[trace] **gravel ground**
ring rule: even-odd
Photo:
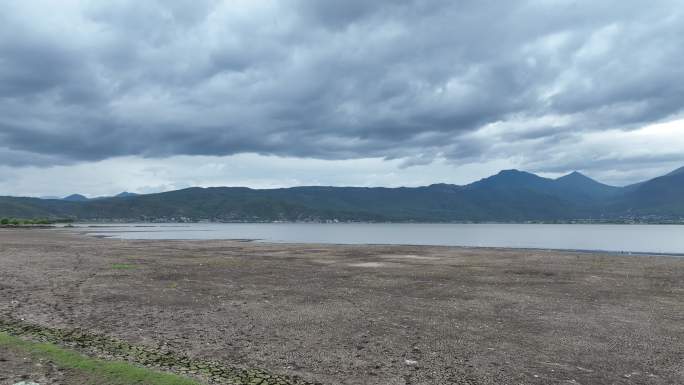
[[[102,334],[140,346],[181,354],[193,359],[217,361],[234,368],[253,369],[329,384],[684,384],[684,258],[648,256],[621,256],[556,251],[395,246],[289,245],[226,241],[128,241],[92,238],[60,230],[0,230],[0,319],[18,319],[52,328],[81,329],[89,333]],[[0,351],[0,378],[14,380],[23,357]]]

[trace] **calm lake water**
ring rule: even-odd
[[[578,225],[516,224],[307,224],[291,223],[257,224],[231,224],[200,223],[196,224],[136,224],[114,225],[77,225],[92,235],[129,239],[250,239],[268,242],[297,243],[374,244],[396,244],[495,247],[588,250],[634,253],[651,253],[684,254],[684,226],[670,225]]]

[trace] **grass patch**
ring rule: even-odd
[[[92,359],[77,353],[63,349],[53,344],[31,342],[0,332],[0,347],[17,349],[39,358],[49,359],[58,366],[65,369],[73,369],[98,380],[97,384],[116,385],[142,384],[157,385],[200,385],[196,381],[171,374],[163,373],[139,367],[123,362],[112,362]]]
[[[111,268],[117,270],[128,270],[135,269],[136,267],[136,265],[123,263],[115,263],[111,265]]]
[[[274,375],[258,368],[247,369],[227,366],[218,361],[194,360],[184,355],[143,346],[136,346],[117,339],[95,334],[89,334],[79,329],[67,330],[50,328],[12,319],[6,320],[0,318],[0,334],[4,333],[5,344],[24,346],[25,350],[31,350],[36,354],[49,354],[54,348],[56,352],[66,352],[72,355],[65,358],[64,368],[72,368],[79,362],[84,359],[92,364],[83,364],[85,369],[78,370],[72,369],[79,377],[83,376],[92,381],[86,383],[102,385],[145,384],[197,384],[182,376],[187,373],[195,374],[204,378],[211,378],[211,382],[239,385],[257,384],[266,385],[315,385],[297,377]],[[118,363],[107,361],[92,359],[60,347],[72,344],[84,348],[90,348],[109,357],[117,357]],[[148,373],[163,375],[150,368],[166,372],[171,371],[180,372],[181,376],[164,377],[158,381]],[[130,368],[138,369],[136,376],[132,378],[126,375]],[[22,338],[37,338],[43,344],[36,342],[26,342]],[[60,361],[52,359],[59,367]],[[121,370],[117,370],[117,365],[123,365]],[[91,375],[83,371],[89,368]],[[115,373],[107,377],[106,373]],[[45,348],[36,348],[41,345]],[[93,366],[92,361],[98,364]],[[70,357],[76,357],[73,361]],[[181,380],[169,380],[175,378]]]

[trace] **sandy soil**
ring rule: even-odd
[[[0,230],[0,318],[13,318],[56,328],[80,328],[148,346],[174,350],[201,359],[218,360],[232,366],[263,369],[275,374],[292,375],[328,384],[684,384],[684,258],[603,255],[554,251],[392,246],[287,245],[224,241],[129,241],[90,238],[60,230]]]

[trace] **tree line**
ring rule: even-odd
[[[5,226],[18,226],[41,225],[50,225],[55,223],[54,221],[47,219],[28,219],[14,218],[10,218],[4,217],[6,218],[0,218],[0,225]]]

